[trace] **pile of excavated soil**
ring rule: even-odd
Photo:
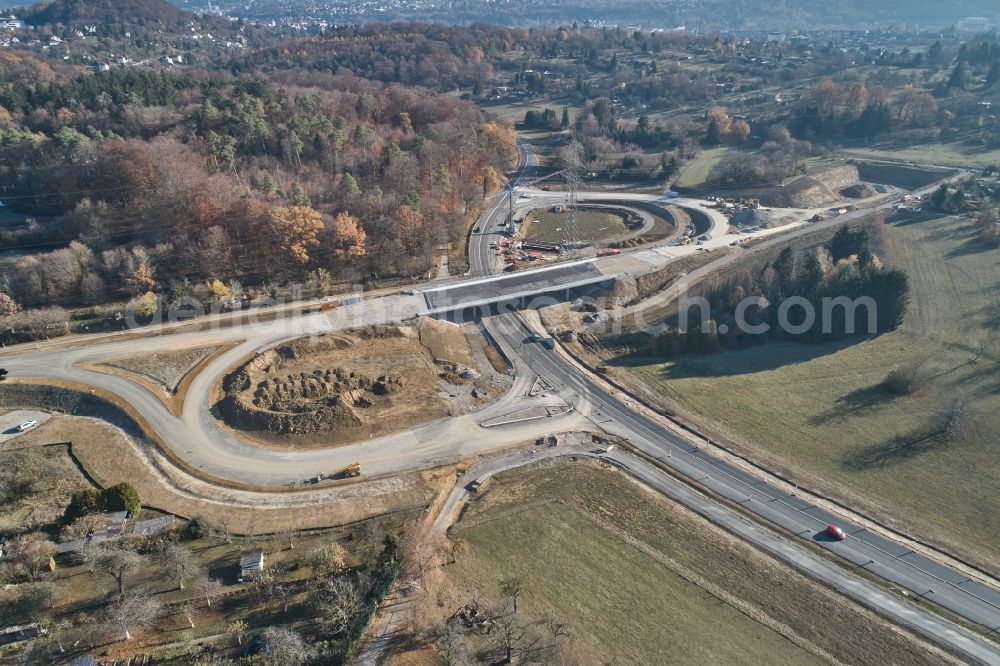
[[[223,383],[223,397],[216,405],[217,414],[233,429],[248,432],[262,444],[306,446],[331,446],[396,432],[433,419],[468,411],[500,392],[477,365],[461,327],[443,328],[438,321],[429,324],[421,320],[416,327],[392,327],[378,331],[364,329],[303,338],[260,353],[226,377]]]
[[[770,212],[758,209],[750,208],[743,208],[738,210],[734,213],[731,221],[735,225],[742,227],[752,227],[769,228],[773,220],[773,216]]]
[[[878,193],[873,186],[867,183],[860,183],[841,190],[841,194],[847,198],[860,199],[865,199],[873,196]]]
[[[812,170],[784,187],[771,188],[760,193],[760,202],[769,207],[800,208],[806,209],[822,207],[840,201],[839,191],[857,184],[859,180],[859,172],[856,166],[848,164]]]

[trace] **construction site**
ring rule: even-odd
[[[487,404],[510,384],[505,365],[474,326],[462,327],[446,322],[421,318],[414,326],[370,327],[299,339],[259,353],[224,378],[215,411],[225,424],[253,442],[269,446],[316,447],[332,446],[398,432],[433,419],[470,413]]]

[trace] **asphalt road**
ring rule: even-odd
[[[709,452],[691,444],[657,422],[630,408],[602,388],[556,351],[546,349],[540,344],[523,342],[533,330],[515,313],[507,313],[484,320],[485,328],[495,337],[503,337],[528,365],[546,379],[565,400],[606,432],[625,438],[637,448],[683,476],[740,505],[766,522],[838,555],[857,567],[862,568],[913,593],[927,598],[959,615],[991,629],[1000,628],[1000,592],[837,516],[832,515],[808,501],[777,489],[766,482],[717,458]],[[832,541],[822,533],[829,523],[839,524],[849,535],[845,541]]]
[[[535,270],[514,272],[495,277],[468,281],[455,285],[428,288],[421,291],[431,311],[449,308],[456,308],[490,299],[511,298],[518,294],[532,294],[543,293],[555,286],[572,285],[590,281],[608,281],[608,277],[595,267],[592,261],[582,261],[556,264]]]
[[[503,189],[494,205],[481,216],[476,226],[480,231],[471,233],[469,245],[470,271],[471,276],[488,276],[497,272],[497,251],[489,246],[498,242],[501,237],[500,226],[506,221],[511,205],[510,196],[517,196],[510,189]],[[534,176],[538,166],[538,158],[529,143],[520,137],[517,142],[519,157],[519,167],[510,180],[511,187],[515,187],[522,180],[527,180]]]
[[[515,387],[503,397],[477,414],[431,422],[396,435],[328,450],[285,450],[261,448],[245,443],[218,425],[209,408],[216,380],[247,355],[291,338],[362,325],[397,321],[414,315],[426,306],[422,295],[403,295],[367,301],[328,312],[215,330],[178,333],[163,337],[39,349],[26,346],[11,351],[3,361],[13,377],[26,376],[70,380],[105,389],[125,400],[145,418],[163,443],[195,468],[224,479],[259,484],[282,485],[334,470],[358,459],[368,475],[392,475],[499,450],[546,433],[598,427],[621,436],[680,475],[747,509],[769,524],[786,530],[795,537],[776,536],[786,544],[807,540],[880,577],[991,629],[1000,629],[1000,595],[994,589],[811,505],[807,500],[788,494],[686,442],[656,421],[634,411],[603,389],[599,383],[559,354],[524,340],[532,332],[518,315],[506,314],[484,319],[483,326],[516,366]],[[157,351],[223,343],[239,343],[205,367],[188,388],[181,416],[175,418],[151,391],[124,378],[86,369],[81,364]],[[939,629],[921,629],[975,660],[1000,664],[1000,650],[907,603],[908,613],[917,613]],[[478,422],[546,402],[574,406],[569,415],[483,431]],[[496,269],[486,240],[470,243],[472,266],[484,276]],[[555,395],[532,399],[525,395],[538,374],[555,386]],[[819,534],[828,522],[838,522],[850,535],[844,542],[825,541]],[[502,219],[510,202],[501,197],[483,214],[481,225]],[[649,200],[649,195],[615,195],[619,200]],[[861,580],[845,573],[856,590]],[[558,194],[538,194],[542,199],[566,196]],[[301,500],[308,505],[311,496],[305,491]],[[523,146],[525,163],[533,159]],[[606,192],[592,195],[606,201]],[[704,500],[721,510],[718,501]],[[672,256],[658,255],[665,264]]]

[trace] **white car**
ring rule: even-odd
[[[24,422],[23,422],[16,427],[19,432],[24,432],[33,428],[39,424],[36,420],[29,420]]]

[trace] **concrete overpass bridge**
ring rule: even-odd
[[[445,285],[422,290],[427,307],[422,315],[440,318],[470,320],[483,313],[511,307],[541,307],[571,300],[596,289],[610,285],[618,275],[600,272],[593,259],[587,259],[518,272],[474,279],[451,285]]]

